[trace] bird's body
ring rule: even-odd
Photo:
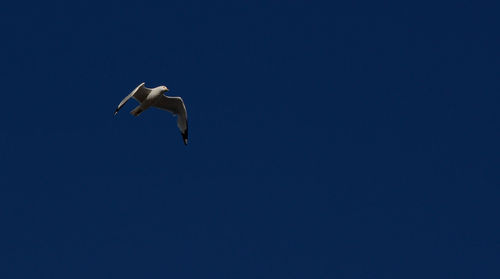
[[[131,111],[131,115],[137,116],[145,110],[151,107],[156,107],[170,112],[178,116],[177,125],[183,137],[184,144],[187,145],[188,131],[187,112],[182,98],[178,97],[170,97],[163,94],[165,92],[169,91],[167,87],[163,86],[159,86],[151,89],[144,86],[144,82],[138,86],[126,97],[122,100],[115,111],[115,115],[125,104],[132,97],[138,101],[139,105]]]
[[[162,94],[161,88],[157,87],[150,91],[151,92],[147,95],[145,100],[140,104],[143,109],[147,109],[148,108],[156,102]]]

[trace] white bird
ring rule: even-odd
[[[131,97],[137,100],[140,104],[130,112],[132,115],[137,116],[145,110],[152,106],[168,111],[177,116],[177,125],[183,137],[184,144],[187,145],[188,137],[188,129],[187,112],[183,101],[181,97],[172,97],[162,94],[170,90],[165,86],[159,86],[155,88],[146,88],[143,83],[138,86],[126,97],[119,104],[114,113],[115,116],[119,111]]]

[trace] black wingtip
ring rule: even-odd
[[[188,141],[188,130],[186,129],[185,131],[181,133],[181,134],[183,138],[184,145],[187,145]]]
[[[182,133],[182,134],[184,145],[187,145],[188,142],[187,133]]]

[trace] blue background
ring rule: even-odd
[[[0,12],[2,99],[0,141],[1,170],[0,205],[0,278],[500,278],[499,174],[499,37],[498,6],[463,1],[404,4],[372,1],[333,4],[328,1],[173,1],[160,3],[113,1],[98,3],[46,3],[30,1],[4,4]],[[143,81],[149,87],[168,85],[171,95],[182,96],[188,108],[190,143],[185,147],[171,114],[151,109],[136,118],[127,113],[136,105],[131,101],[115,118],[112,113],[122,98]]]

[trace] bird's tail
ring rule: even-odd
[[[130,112],[133,116],[137,116],[144,111],[143,108],[142,109],[140,105],[139,105]]]

